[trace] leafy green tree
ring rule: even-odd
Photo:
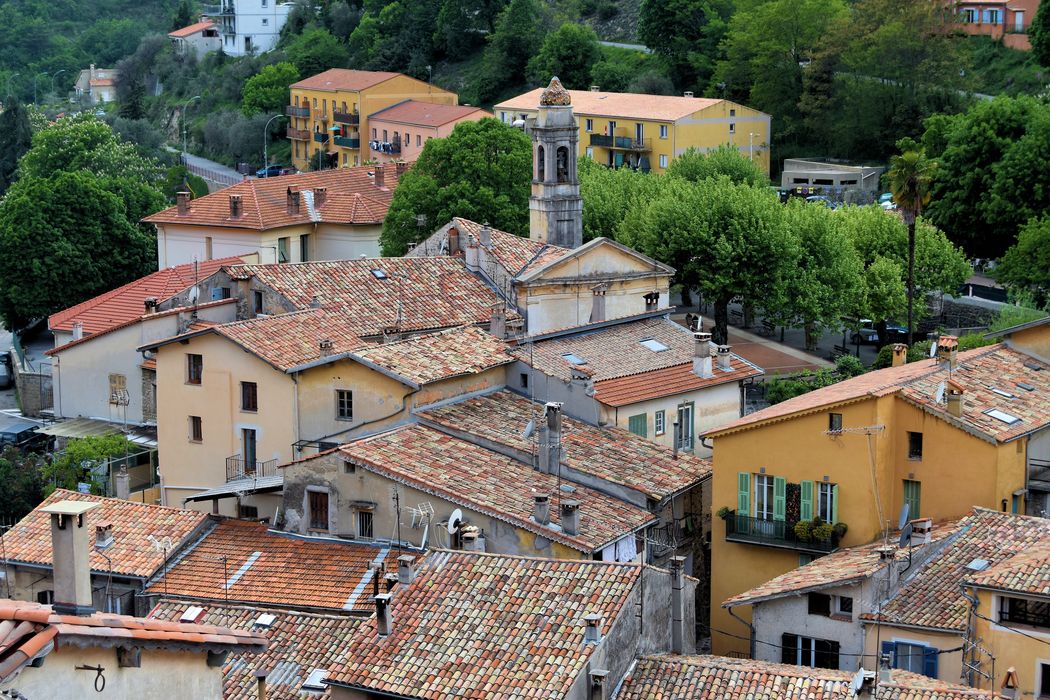
[[[507,0],[443,0],[436,22],[434,42],[436,47],[451,57],[473,52],[485,43],[485,36],[495,31],[497,18],[500,12],[507,4]]]
[[[49,493],[58,488],[77,490],[79,483],[90,483],[92,493],[102,495],[106,493],[105,467],[113,459],[136,453],[140,450],[121,434],[71,439],[64,450],[56,455],[50,464],[43,468],[44,477],[51,483],[44,489]]]
[[[1029,28],[1028,33],[1032,47],[1032,55],[1039,64],[1044,67],[1050,67],[1050,9],[1045,3],[1041,3]]]
[[[1037,303],[1045,304],[1050,291],[1050,217],[1045,216],[1031,221],[1021,228],[1016,244],[1011,247],[1002,258],[996,270],[996,274],[999,281],[1009,285],[1031,289],[1038,294]]]
[[[0,521],[9,523],[19,520],[25,516],[43,500],[44,479],[39,466],[40,457],[33,454],[23,454],[17,448],[7,447],[0,456],[0,483],[4,483],[4,496],[0,501]]]
[[[312,76],[330,68],[346,67],[348,58],[348,50],[338,39],[325,29],[316,27],[307,30],[289,42],[286,47],[285,52],[289,60],[296,68],[301,76]]]
[[[723,144],[706,154],[695,148],[690,148],[680,155],[676,156],[668,168],[667,175],[693,181],[722,176],[728,177],[732,182],[756,185],[769,185],[769,180],[761,168],[732,145]]]
[[[668,62],[670,78],[678,89],[697,89],[707,84],[712,73],[718,47],[726,32],[728,20],[733,10],[731,0],[642,0],[639,17],[638,37],[650,48]]]
[[[584,90],[590,86],[592,68],[602,56],[597,35],[589,26],[572,23],[566,23],[546,36],[538,54],[529,61],[527,71],[534,83],[547,83],[552,76],[557,76],[566,88]]]
[[[656,70],[647,70],[635,76],[628,86],[627,91],[633,93],[657,95],[670,95],[675,94],[674,84],[666,75]]]
[[[380,240],[383,255],[391,256],[402,255],[411,243],[430,233],[419,226],[417,216],[423,215],[430,230],[443,225],[456,216],[472,219],[518,235],[527,235],[532,151],[530,142],[524,132],[489,118],[478,121],[458,123],[449,137],[429,139],[415,165],[401,177],[386,218]]]
[[[98,178],[86,171],[60,172],[50,177],[23,177],[9,189],[0,207],[0,312],[7,328],[19,328],[34,319],[41,318],[137,278],[155,269],[155,243],[153,238],[128,220],[126,201],[103,187]]]
[[[136,81],[131,87],[125,98],[119,105],[118,113],[121,118],[132,120],[136,120],[143,119],[146,115],[145,105],[146,89],[144,84],[140,81]]]
[[[545,21],[539,0],[512,0],[498,16],[494,32],[490,34],[483,58],[477,89],[480,100],[486,102],[493,100],[510,86],[520,85],[525,81],[527,63],[539,50],[543,35],[541,29]]]
[[[342,41],[347,41],[360,22],[363,13],[358,9],[352,8],[346,1],[341,2],[335,2],[331,7],[328,14],[328,27],[332,34]]]
[[[936,163],[927,159],[923,150],[911,139],[903,139],[898,143],[901,153],[892,157],[887,179],[893,194],[893,200],[897,205],[908,229],[907,328],[907,344],[912,344],[914,294],[915,290],[914,275],[915,256],[916,220],[918,216],[930,200],[930,188]]]
[[[244,85],[242,93],[243,98],[242,111],[248,116],[261,112],[267,114],[283,111],[285,105],[290,104],[290,93],[289,86],[300,79],[300,73],[293,64],[286,62],[281,62],[264,67],[259,73],[248,80]]]
[[[188,191],[192,199],[206,195],[209,191],[206,181],[198,176],[188,172],[184,165],[176,165],[167,169],[161,187],[169,202],[175,202],[177,192]]]
[[[578,165],[581,195],[585,203],[583,211],[583,232],[585,241],[598,237],[616,238],[620,224],[631,209],[657,195],[662,185],[662,179],[628,168],[612,169],[596,163],[589,158],[581,158]]]
[[[45,178],[57,172],[83,170],[100,177],[129,177],[151,182],[157,177],[157,164],[142,157],[132,144],[120,141],[108,125],[89,116],[57,120],[51,127],[34,134],[32,147],[21,160],[19,174],[21,178]]]
[[[0,198],[15,180],[18,161],[30,149],[32,136],[28,114],[24,106],[16,100],[7,104],[5,109],[0,115]]]
[[[101,66],[111,66],[119,60],[134,53],[146,30],[142,24],[130,19],[104,19],[97,22],[79,36],[77,42],[80,48],[91,61]]]
[[[181,0],[177,9],[172,19],[171,26],[171,31],[175,31],[193,24],[193,11],[189,0]]]

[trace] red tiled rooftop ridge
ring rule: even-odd
[[[468,374],[475,374],[495,367],[513,362],[514,358],[507,354],[505,342],[474,326],[463,326],[418,336],[399,342],[375,345],[356,352],[354,356],[384,368],[419,385]]]
[[[213,20],[205,20],[168,33],[168,37],[181,38],[186,38],[204,30],[215,26]]]
[[[415,100],[407,100],[369,115],[369,119],[393,122],[420,127],[438,127],[450,122],[477,115],[479,117],[489,117],[493,115],[478,107],[466,105],[451,105],[432,103]]]
[[[337,68],[332,68],[299,81],[291,85],[289,89],[319,90],[334,91],[338,90],[355,91],[363,90],[401,75],[401,73],[381,71],[371,71]]]

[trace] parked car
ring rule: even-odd
[[[295,170],[279,164],[273,164],[256,171],[256,177],[261,178],[277,176],[289,174]]]
[[[810,203],[818,203],[833,209],[837,208],[838,205],[828,197],[823,195],[811,195],[806,197],[806,201]]]
[[[13,378],[10,366],[7,362],[0,362],[0,390],[10,389],[13,383]]]
[[[851,335],[851,341],[855,344],[876,344],[879,342],[878,333],[875,322],[870,319],[859,319],[860,327]],[[907,329],[899,324],[888,320],[886,322],[886,343],[906,342],[907,334]]]
[[[14,447],[24,451],[32,450],[39,451],[47,448],[51,440],[50,436],[38,432],[38,425],[32,422],[18,419],[11,419],[4,424],[0,425],[0,448]]]
[[[892,192],[886,192],[879,195],[878,202],[881,206],[889,202],[892,202],[893,194]]]

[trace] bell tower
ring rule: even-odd
[[[575,248],[582,245],[582,218],[583,204],[580,192],[577,169],[579,130],[573,115],[570,95],[555,76],[541,95],[536,122],[532,130],[534,168],[530,201],[530,238],[566,248]]]

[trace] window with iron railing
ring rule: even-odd
[[[1000,621],[1040,628],[1050,628],[1050,602],[1043,602],[1019,598],[1005,597],[1000,600]]]

